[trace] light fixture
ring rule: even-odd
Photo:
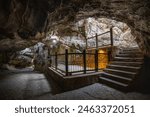
[[[55,39],[53,39],[52,42],[53,45],[56,45],[57,44],[57,40]]]

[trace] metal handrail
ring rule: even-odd
[[[98,60],[98,55],[103,54],[107,55],[107,53],[98,53],[98,50],[95,50],[95,52],[86,52],[85,50],[81,53],[68,53],[68,50],[66,50],[64,54],[57,54],[56,52],[54,56],[53,54],[52,57],[55,57],[51,60],[53,61],[51,66],[52,66],[57,70],[61,71],[62,72],[67,76],[71,74],[69,73],[78,73],[83,72],[84,74],[88,71],[94,71],[92,72],[96,71],[101,70],[98,66],[99,62],[98,63],[99,58]],[[91,57],[93,61],[92,64],[89,64],[89,60],[91,63]],[[65,56],[63,57],[65,58],[60,58],[62,59],[58,58],[62,56],[61,55]],[[61,60],[62,63],[63,61],[63,64],[60,63],[60,61]],[[62,71],[61,68],[58,67],[62,67],[63,69]]]
[[[107,32],[102,33],[98,35],[97,36],[102,36],[103,35],[110,32],[111,31],[107,31]],[[95,37],[96,37],[96,36],[92,36],[92,37],[87,38],[87,40],[91,39]]]

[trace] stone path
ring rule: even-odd
[[[59,92],[61,92],[61,88],[53,81],[51,80],[47,80],[46,76],[44,74],[36,72],[25,70],[26,71],[21,70],[23,71],[1,71],[0,74],[0,99],[41,99],[52,100],[50,99],[58,100],[56,99],[65,100],[78,100],[82,99],[95,100],[114,99],[150,99],[150,94],[144,94],[136,92],[134,92],[124,93],[114,89],[102,84],[98,83],[75,90],[62,93]]]
[[[39,96],[46,93],[50,93],[51,91],[48,81],[46,80],[44,75],[40,73],[32,72],[7,72],[5,71],[4,73],[0,73],[0,98],[3,99],[31,99],[33,97]]]
[[[52,96],[48,94],[43,96],[37,97],[39,98],[33,98],[36,99],[50,99],[59,100],[57,99],[64,100],[146,100],[150,99],[150,94],[144,94],[136,92],[124,93],[114,89],[102,84],[96,83],[95,84],[82,88],[76,90],[70,91],[55,95],[56,96]]]

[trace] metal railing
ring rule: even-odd
[[[98,70],[99,70],[103,69],[100,64],[104,64],[108,63],[109,58],[108,60],[107,58],[108,56],[107,54],[109,53],[98,53],[98,50],[95,50],[95,52],[90,52],[90,53],[85,50],[81,53],[68,53],[68,49],[67,51],[66,49],[64,54],[59,54],[55,53],[55,55],[51,55],[51,67],[53,67],[53,68],[61,73],[66,76],[70,76],[70,75],[79,73],[82,74],[82,73],[85,74],[89,71],[98,72]],[[104,55],[105,56],[105,60],[104,61],[102,57],[101,59],[101,55]]]
[[[89,71],[93,71],[97,72],[102,69],[104,69],[100,66],[106,66],[111,59],[112,47],[110,50],[105,53],[99,53],[98,50],[99,47],[103,47],[106,46],[111,45],[111,48],[113,45],[113,28],[110,28],[110,31],[108,31],[98,35],[97,34],[93,37],[87,38],[86,41],[86,49],[88,49],[88,44],[88,40],[93,39],[91,40],[95,39],[95,46],[92,48],[95,48],[95,52],[87,52],[84,49],[82,53],[68,53],[68,49],[67,51],[66,49],[64,54],[58,54],[56,51],[55,55],[51,55],[50,64],[51,62],[51,67],[52,67],[56,70],[63,74],[63,75],[68,76],[77,73],[82,73],[86,74]],[[103,35],[107,34],[110,33],[110,38],[106,39],[110,41],[111,42],[106,45],[104,44],[99,44],[99,37]],[[91,46],[89,47],[90,49],[91,47]]]
[[[93,48],[99,49],[97,48],[104,46],[109,46],[109,45],[113,46],[113,28],[110,28],[110,31],[108,31],[98,35],[96,32],[95,36],[87,38],[86,39],[86,49]],[[107,33],[106,39],[105,37],[104,39],[104,35],[106,35]],[[91,39],[91,42],[90,43],[87,41],[90,41]],[[109,34],[110,32],[110,35],[107,34]],[[92,44],[90,45],[88,44]],[[107,37],[108,36],[110,37]]]

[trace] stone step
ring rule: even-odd
[[[139,51],[120,51],[119,54],[143,54]]]
[[[111,64],[107,65],[108,67],[106,68],[109,68],[114,69],[127,71],[136,72],[141,68],[139,67],[134,67],[130,66],[116,65]]]
[[[106,84],[112,87],[114,87],[118,89],[125,89],[129,90],[129,87],[134,80],[138,72],[142,65],[144,60],[143,55],[140,51],[139,48],[128,48],[121,50],[113,59],[113,61],[112,61],[108,64],[106,69],[103,70],[105,71],[101,74],[100,79],[101,82]]]
[[[142,62],[131,62],[117,61],[114,61],[110,62],[110,64],[115,65],[129,66],[133,67],[131,66],[135,67],[139,67],[144,63]]]
[[[135,72],[131,72],[127,71],[118,70],[106,68],[105,70],[104,68],[104,72],[112,74],[121,76],[126,77],[134,78],[136,74]]]
[[[121,89],[124,90],[128,88],[128,84],[123,83],[109,79],[104,77],[100,77],[99,79],[101,83],[103,83],[110,86],[118,89],[121,90]]]
[[[108,73],[105,72],[101,74],[102,77],[109,78],[109,79],[117,81],[123,83],[127,83],[127,84],[132,81],[132,78],[129,78],[121,76]]]
[[[116,57],[137,57],[142,58],[144,56],[141,54],[117,54]]]
[[[122,61],[133,62],[131,61],[135,62],[139,62],[143,61],[143,58],[137,58],[133,57],[135,58],[127,57],[115,57],[114,60],[117,61]]]
[[[132,48],[128,49],[124,49],[121,51],[128,52],[134,51],[139,52],[141,50],[139,48],[135,48],[131,49]]]

